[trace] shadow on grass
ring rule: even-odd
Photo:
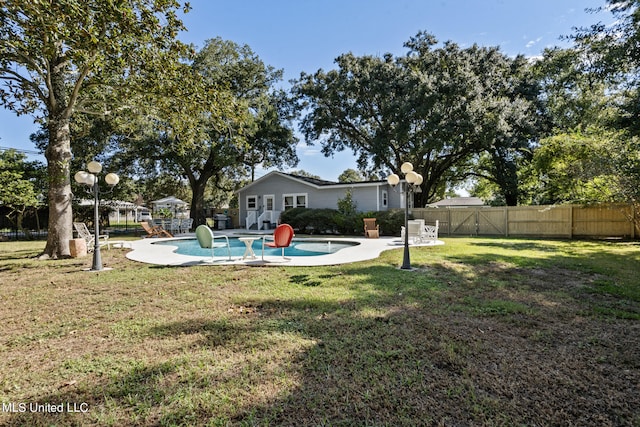
[[[399,271],[395,265],[357,264],[328,269],[286,269],[287,285],[298,287],[301,297],[283,299],[264,293],[250,296],[244,309],[198,318],[167,322],[147,328],[150,345],[157,341],[189,342],[182,352],[161,363],[132,361],[128,369],[52,394],[33,397],[40,402],[87,402],[93,410],[86,414],[10,414],[7,425],[84,425],[88,424],[181,425],[482,425],[634,425],[640,422],[640,398],[635,389],[640,380],[640,323],[608,317],[585,316],[582,291],[567,282],[570,272],[587,288],[594,275],[570,270],[550,287],[540,285],[551,281],[554,265],[568,265],[564,256],[539,257],[547,262],[544,275],[516,256],[482,255],[457,256],[457,264],[435,262],[433,253],[415,251],[415,272]],[[329,298],[333,287],[348,286],[352,296],[339,300]]]
[[[0,252],[0,261],[21,260],[34,259],[43,251],[25,250],[21,250],[2,253],[4,252]]]
[[[107,407],[118,415],[115,426],[125,422],[136,425],[201,425],[206,423],[240,425],[471,425],[535,423],[545,425],[558,425],[568,420],[579,425],[622,425],[637,420],[640,400],[633,389],[638,380],[637,354],[629,354],[633,359],[593,363],[607,353],[609,342],[575,351],[590,338],[571,328],[577,342],[566,348],[570,342],[557,336],[558,331],[548,331],[547,335],[510,329],[487,318],[470,318],[463,316],[434,316],[422,309],[397,306],[380,315],[366,316],[356,311],[346,314],[340,305],[316,303],[317,307],[328,313],[309,312],[276,300],[264,300],[261,309],[263,314],[248,321],[224,323],[204,320],[172,323],[152,329],[163,339],[195,333],[203,338],[184,351],[200,354],[220,348],[235,353],[231,358],[219,360],[211,356],[178,358],[162,363],[134,363],[126,372],[103,379],[92,387],[39,397],[40,402],[88,402],[89,414],[14,414],[7,425],[49,425],[53,422],[66,425],[110,424],[100,417],[101,408]],[[315,343],[303,351],[286,357],[278,354],[271,357],[270,346],[282,344],[272,336],[286,332],[290,340],[297,336]],[[262,388],[278,389],[266,398],[259,396]],[[622,377],[614,373],[617,368],[628,372]],[[614,338],[623,339],[621,331]]]

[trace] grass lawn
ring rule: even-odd
[[[640,426],[640,244],[633,242],[564,241],[492,238],[448,238],[445,246],[411,249],[413,271],[399,271],[402,249],[386,252],[377,260],[330,267],[243,267],[235,266],[161,267],[131,262],[125,258],[126,249],[102,250],[104,265],[115,270],[96,273],[81,271],[92,264],[90,257],[57,261],[33,261],[43,242],[0,242],[0,403],[0,425],[18,426],[81,425],[117,426],[196,425],[368,425],[511,426],[515,425]]]

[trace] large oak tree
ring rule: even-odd
[[[70,161],[72,157],[72,143],[70,133],[70,120],[79,111],[95,114],[107,115],[114,110],[126,108],[129,100],[145,87],[147,78],[161,73],[175,64],[175,58],[185,52],[185,45],[176,41],[177,32],[185,28],[175,12],[181,5],[177,0],[49,0],[39,1],[5,0],[0,5],[0,79],[5,83],[0,89],[1,104],[19,114],[34,114],[47,128],[49,138],[45,153],[48,165],[49,189],[48,193],[49,215],[48,238],[43,257],[63,257],[69,255],[69,241],[72,237],[72,219],[70,175]]]
[[[156,101],[149,101],[155,105],[153,113],[137,123],[139,129],[136,133],[144,138],[131,138],[125,148],[126,156],[133,159],[147,171],[167,171],[186,180],[192,191],[190,215],[196,225],[205,223],[205,196],[207,187],[212,186],[227,192],[234,190],[233,184],[253,172],[256,166],[270,167],[296,164],[295,139],[290,123],[293,114],[284,92],[275,89],[275,85],[281,78],[282,72],[267,65],[246,45],[239,45],[233,42],[215,38],[208,41],[189,64],[182,64],[182,71],[164,83],[170,96],[161,95]]]
[[[527,65],[521,58],[509,59],[497,49],[474,46],[463,49],[451,41],[439,46],[434,37],[421,32],[404,45],[409,49],[407,55],[395,58],[389,54],[380,57],[345,54],[336,59],[337,69],[301,75],[293,90],[305,112],[301,127],[308,141],[320,141],[326,156],[350,148],[358,157],[360,170],[398,172],[404,161],[412,162],[415,170],[423,176],[422,192],[416,195],[415,206],[421,206],[444,194],[445,189],[476,173],[471,163],[482,153],[489,152],[493,162],[510,161],[521,146],[526,145],[531,138],[536,120],[535,91],[523,84],[521,68]],[[506,168],[493,167],[494,177],[504,188],[517,189],[510,181],[516,175]],[[514,193],[513,204],[518,197]]]

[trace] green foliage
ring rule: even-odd
[[[359,216],[362,218],[376,218],[376,221],[380,228],[381,235],[392,236],[396,236],[400,234],[401,228],[404,224],[404,211],[399,209],[392,210],[363,213]],[[413,218],[410,214],[409,219]],[[362,221],[360,221],[361,225]]]
[[[409,51],[407,55],[395,58],[390,53],[383,57],[342,55],[336,59],[337,69],[326,72],[320,70],[313,74],[303,74],[292,89],[301,106],[308,112],[300,125],[308,141],[320,141],[325,156],[349,148],[358,154],[358,169],[370,172],[388,170],[398,173],[401,163],[411,161],[415,170],[423,176],[422,192],[416,195],[416,205],[422,205],[434,198],[446,188],[462,181],[475,172],[472,163],[475,156],[490,149],[495,161],[512,161],[526,147],[536,131],[536,84],[525,71],[528,65],[524,58],[511,59],[494,48],[471,47],[463,49],[450,41],[436,48],[437,41],[428,34],[420,33],[405,44]],[[494,179],[507,189],[513,187],[507,178],[498,175],[499,169],[493,168]]]
[[[301,170],[296,170],[289,172],[290,174],[304,177],[316,179],[322,179],[320,176],[313,174],[304,170],[300,169]]]
[[[209,40],[195,56],[190,64],[181,64],[181,72],[170,75],[163,82],[164,92],[148,101],[154,107],[152,112],[134,124],[133,133],[140,136],[126,141],[120,146],[125,155],[144,177],[152,181],[154,176],[162,172],[186,179],[191,190],[191,215],[197,225],[205,222],[204,213],[205,204],[227,199],[239,181],[251,174],[258,164],[266,168],[297,164],[295,149],[296,140],[289,123],[292,114],[285,93],[274,89],[283,72],[267,65],[247,46],[218,38]]]
[[[390,236],[399,235],[401,227],[404,225],[404,211],[400,210],[379,211],[352,213],[349,217],[339,210],[331,209],[292,208],[285,211],[281,214],[281,221],[291,225],[294,229],[311,234],[332,234],[336,233],[350,235],[362,235],[363,231],[363,218],[376,218],[380,228],[381,234]]]
[[[539,176],[539,185],[535,202],[542,204],[549,204],[566,202],[579,203],[589,203],[618,201],[619,188],[616,170],[617,156],[615,147],[619,145],[619,141],[614,134],[593,130],[587,133],[578,132],[559,134],[541,141],[540,147],[536,150],[533,163],[535,170]]]
[[[338,182],[345,183],[356,182],[360,182],[364,180],[364,179],[362,175],[359,171],[350,168],[345,170],[338,176]]]
[[[339,214],[337,210],[333,209],[321,209],[299,208],[292,208],[284,211],[281,215],[281,221],[290,225],[295,229],[302,233],[317,234],[333,234],[337,232],[337,225],[336,218]]]
[[[167,208],[162,208],[157,211],[157,215],[162,218],[172,218],[173,216],[173,212],[171,209]]]
[[[0,170],[0,205],[11,207],[12,211],[21,211],[27,208],[36,206],[39,204],[35,190],[32,182],[23,178],[23,174],[15,171]]]
[[[335,217],[335,221],[339,232],[343,234],[355,234],[359,226],[360,219],[357,214],[357,204],[353,199],[351,190],[347,189],[345,192],[345,197],[338,200],[337,205],[338,209],[338,213]]]
[[[10,208],[7,216],[19,229],[23,229],[22,224],[23,217],[28,210],[40,206],[39,193],[35,183],[38,181],[33,177],[25,176],[27,171],[34,168],[34,163],[25,162],[26,156],[13,150],[7,150],[5,151],[0,151],[0,206],[4,206]]]
[[[605,125],[612,122],[615,111],[613,104],[615,100],[610,95],[613,87],[599,76],[594,75],[588,65],[594,62],[584,60],[589,56],[586,50],[575,47],[567,49],[554,48],[545,50],[543,58],[535,63],[534,71],[541,85],[544,104],[545,117],[547,124],[555,133],[562,132],[570,132],[576,129],[585,130],[590,127]]]
[[[44,252],[47,257],[68,256],[68,242],[72,235],[71,224],[72,220],[70,175],[71,143],[70,121],[78,112],[106,116],[144,105],[136,102],[156,88],[166,73],[176,69],[179,57],[187,53],[188,47],[176,40],[177,33],[185,29],[176,12],[181,3],[174,0],[151,2],[144,0],[132,0],[125,2],[114,2],[99,0],[73,0],[57,2],[7,0],[2,2],[0,9],[0,75],[0,104],[19,114],[33,114],[46,124],[49,138],[45,152],[48,162],[49,186],[49,224],[47,245]],[[182,10],[186,11],[190,8],[186,4]]]
[[[618,129],[623,129],[635,135],[640,134],[640,125],[637,119],[640,108],[640,35],[639,7],[640,3],[636,0],[607,0],[606,9],[612,13],[613,17],[611,26],[599,23],[587,28],[578,28],[572,37],[576,47],[581,53],[581,59],[575,63],[582,65],[584,69],[584,75],[597,84],[608,83],[606,90],[612,105],[617,111],[608,125]]]
[[[295,229],[304,230],[305,226],[299,218],[302,214],[308,210],[308,208],[298,207],[297,208],[287,209],[281,213],[280,221],[287,224],[291,225]]]

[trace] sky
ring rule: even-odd
[[[248,45],[267,64],[284,71],[283,87],[288,87],[288,82],[299,77],[301,72],[312,73],[320,69],[329,70],[335,68],[334,59],[344,53],[383,56],[386,52],[398,56],[406,54],[403,44],[420,31],[427,31],[442,42],[450,40],[465,48],[475,43],[482,46],[499,46],[504,54],[513,56],[520,54],[537,57],[547,47],[568,45],[559,37],[570,35],[575,27],[583,27],[600,22],[606,23],[613,20],[609,12],[593,13],[585,10],[605,6],[605,0],[268,0],[189,0],[193,10],[182,17],[188,31],[179,35],[180,40],[202,48],[206,40],[217,37]],[[287,171],[301,169],[329,180],[336,180],[345,169],[356,168],[355,158],[349,150],[325,159],[318,146],[308,146],[299,133],[301,141],[298,146],[299,165]],[[0,108],[0,149],[13,148],[25,150],[32,160],[44,160],[29,139],[29,135],[38,129],[29,116],[16,117],[14,112]],[[268,171],[259,171],[258,177]]]

